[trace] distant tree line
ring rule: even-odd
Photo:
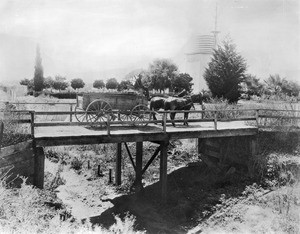
[[[66,79],[66,78],[60,75],[56,75],[54,78],[50,77],[50,76],[43,79],[43,83],[40,83],[38,87],[40,88],[35,88],[37,87],[34,82],[34,78],[30,80],[26,78],[20,81],[20,84],[23,85],[27,86],[29,92],[30,91],[41,91],[44,89],[52,89],[60,91],[65,90],[70,86],[75,90],[77,90],[84,87],[86,85],[85,84],[81,78],[76,78],[71,80],[70,85],[69,83]]]

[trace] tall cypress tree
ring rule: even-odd
[[[246,62],[242,56],[236,52],[235,44],[230,43],[230,41],[224,41],[222,46],[220,46],[215,50],[211,61],[208,65],[203,76],[213,96],[221,98],[222,97],[227,99],[231,102],[237,102],[241,94],[240,83],[244,80],[246,68],[247,68]]]
[[[40,51],[39,44],[36,49],[36,58],[35,62],[34,83],[34,91],[41,91],[43,90],[44,82],[43,72],[42,61],[40,54]]]

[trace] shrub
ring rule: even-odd
[[[81,161],[76,157],[72,159],[71,164],[71,168],[78,171],[79,170],[81,170],[83,163],[82,161]]]
[[[44,92],[45,94],[50,96],[53,97],[60,99],[76,99],[76,92],[64,92],[54,93],[48,92]]]

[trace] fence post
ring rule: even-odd
[[[205,107],[202,103],[201,107],[202,111],[201,112],[201,119],[204,119],[205,113]]]
[[[166,124],[167,120],[166,122],[167,118],[167,113],[164,112],[163,115],[163,130],[165,134],[166,132]]]
[[[259,127],[259,109],[257,109],[255,114],[256,122],[257,127]]]
[[[1,152],[2,140],[3,138],[4,124],[1,120],[0,123],[0,150]]]
[[[107,134],[110,135],[110,115],[111,114],[107,113]]]
[[[70,122],[72,122],[72,110],[73,112],[72,104],[70,104],[70,113],[71,111],[70,116]]]
[[[214,127],[216,131],[217,129],[217,111],[215,111],[214,114]]]

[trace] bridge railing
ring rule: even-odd
[[[128,121],[112,120],[112,114],[118,114],[118,111],[113,111],[105,112],[106,118],[107,121],[103,122],[73,122],[71,117],[69,121],[56,121],[46,122],[36,121],[36,117],[40,115],[74,115],[79,113],[75,111],[32,111],[14,110],[10,112],[14,116],[24,116],[21,118],[15,118],[10,121],[23,124],[30,124],[31,134],[33,137],[35,127],[60,126],[105,126],[109,135],[112,127],[120,125],[137,125],[154,123],[155,124],[162,124],[164,133],[166,130],[166,126],[170,123],[182,123],[185,121],[189,123],[206,122],[213,122],[216,131],[218,128],[218,122],[235,121],[250,121],[259,128],[267,128],[275,125],[278,126],[282,125],[288,122],[297,127],[300,119],[300,111],[288,110],[260,109],[227,109],[223,110],[209,110],[169,111],[157,111],[159,112],[149,111],[148,114],[160,114],[162,119],[156,120],[152,120],[154,119],[139,121],[136,123],[132,121]],[[170,120],[166,117],[171,113],[188,113],[191,115],[195,114],[196,118],[191,118],[187,120],[181,119]],[[87,113],[92,114],[96,114],[99,112],[82,112],[83,115]],[[27,115],[27,119],[23,117]],[[238,114],[234,114],[238,112]]]

